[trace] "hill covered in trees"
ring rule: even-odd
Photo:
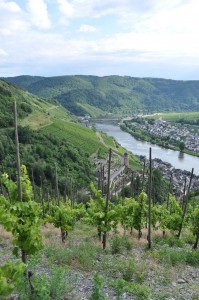
[[[80,124],[78,119],[56,101],[52,99],[48,100],[33,95],[21,88],[0,79],[0,173],[6,170],[11,178],[15,178],[15,172],[16,165],[13,120],[13,104],[16,100],[18,111],[19,135],[21,158],[21,162],[26,165],[29,175],[32,180],[32,172],[35,177],[35,183],[39,186],[43,185],[49,188],[55,189],[55,165],[57,169],[59,180],[59,188],[60,192],[64,193],[66,182],[66,176],[70,185],[70,190],[72,185],[79,189],[83,187],[88,186],[93,179],[94,170],[92,165],[91,156],[93,155],[105,158],[109,147],[111,147],[122,155],[125,151],[112,138],[106,139],[107,145],[101,141],[95,131]],[[138,164],[138,160],[132,156],[133,163]]]
[[[76,118],[71,115],[66,109],[54,101],[47,101],[31,94],[23,89],[1,80],[0,81],[0,165],[1,163],[0,173],[6,170],[11,178],[15,178],[16,168],[15,148],[13,122],[13,101],[17,102],[19,125],[19,135],[21,162],[27,166],[29,175],[32,179],[32,171],[35,178],[35,182],[38,186],[43,185],[55,187],[55,165],[57,166],[60,191],[63,192],[66,180],[66,174],[71,181],[78,187],[87,186],[90,182],[93,175],[93,168],[90,160],[90,156],[93,152],[97,151],[99,147],[103,148],[95,134],[95,132],[77,123]],[[83,140],[86,136],[88,141],[92,146],[91,150],[79,144],[79,139]],[[74,140],[69,139],[72,135]]]
[[[126,76],[107,76],[103,77],[76,75],[74,76],[43,77],[35,76],[23,76],[4,78],[5,80],[16,84],[26,89],[30,92],[41,97],[56,100],[71,112],[77,115],[88,113],[93,116],[103,115],[107,113],[122,114],[143,112],[147,113],[150,112],[189,111],[199,111],[199,81],[180,81],[163,79],[149,78],[138,78]]]

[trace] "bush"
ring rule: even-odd
[[[128,251],[132,249],[132,244],[129,240],[127,236],[124,236],[122,237],[118,235],[115,235],[115,236],[110,243],[111,245],[111,253],[114,254],[122,253],[122,251],[126,249],[127,251],[128,249]]]
[[[171,237],[166,235],[162,237],[158,236],[153,239],[154,241],[154,243],[156,243],[160,245],[168,245],[170,247],[175,247],[175,246],[180,248],[184,247],[184,241],[174,236]]]
[[[176,266],[174,265],[185,264],[195,266],[199,266],[199,252],[194,250],[190,251],[191,250],[179,249],[173,249],[166,246],[164,247],[163,247],[154,255],[161,261],[169,265]]]
[[[130,258],[132,259],[130,259],[126,261],[124,261],[124,263],[122,267],[122,271],[121,269],[123,279],[127,281],[131,281],[134,275],[136,268],[135,262],[134,259]]]
[[[35,289],[33,294],[26,288],[27,286],[23,279],[18,289],[19,300],[23,300],[31,299],[38,300],[47,300],[51,299],[62,300],[65,294],[71,287],[68,285],[67,280],[67,272],[68,272],[65,268],[58,266],[53,265],[50,270],[50,272],[48,275],[44,274],[39,274],[35,276],[32,277],[32,281]]]

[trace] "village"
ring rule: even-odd
[[[137,122],[134,122],[130,124],[146,132],[150,135],[167,141],[167,146],[169,147],[176,143],[176,141],[179,145],[181,143],[185,149],[195,153],[199,153],[199,132],[198,128],[196,128],[185,125],[174,123],[169,122],[161,119],[151,121],[146,119],[142,122],[141,123]]]
[[[168,182],[171,181],[171,193],[179,199],[183,197],[184,191],[188,189],[189,184],[191,175],[191,170],[189,171],[174,168],[169,162],[165,162],[158,158],[152,160],[152,170],[158,169],[162,174],[162,175]],[[138,156],[143,165],[143,169],[139,171],[133,170],[129,168],[128,159],[128,153],[126,152],[123,157],[120,157],[121,164],[119,167],[115,167],[112,163],[110,181],[111,191],[111,195],[115,195],[123,189],[124,185],[132,185],[132,173],[134,177],[139,176],[142,181],[144,165],[145,165],[146,169],[149,168],[149,160],[147,160],[145,156]],[[107,182],[107,175],[108,169],[107,160],[101,160],[95,159],[95,164],[97,168],[96,172],[96,176],[98,179],[98,188],[103,191],[105,186]],[[199,189],[199,176],[196,176],[193,171],[192,183],[191,181],[190,191],[194,191]],[[118,156],[119,154],[113,153],[113,162],[114,160],[114,156]],[[145,178],[145,182],[148,176],[146,171]]]

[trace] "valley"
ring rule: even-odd
[[[88,116],[103,116],[111,122],[114,112],[119,118],[141,111],[153,112],[157,98],[153,103],[145,96],[150,90],[152,96],[154,87],[158,80],[130,78],[113,76],[101,78],[90,76],[79,76],[50,78],[22,76],[8,80],[18,83],[25,82],[23,88],[0,80],[0,125],[0,160],[1,164],[0,199],[0,295],[5,299],[39,300],[47,299],[103,300],[144,299],[198,299],[198,270],[199,262],[198,241],[199,237],[198,216],[198,175],[191,178],[189,172],[177,170],[163,158],[169,151],[153,145],[153,168],[148,160],[149,144],[139,141],[133,142],[133,137],[116,126],[105,122],[95,124],[96,130],[83,120]],[[18,130],[20,157],[22,165],[20,177],[19,169],[16,176],[16,132],[13,128],[13,117],[12,113],[14,100],[18,104]],[[189,169],[193,163],[197,173],[197,157],[184,154],[184,161]],[[176,155],[177,151],[173,151],[171,155],[173,161],[182,165],[183,160]],[[197,100],[194,107],[190,99],[187,95],[187,112],[191,107],[197,111]],[[163,111],[166,102],[161,91],[161,108],[157,106],[157,111]],[[20,183],[23,191],[20,202],[17,191]],[[169,175],[173,173],[173,188],[169,182]],[[162,159],[154,158],[156,149]],[[159,80],[159,84],[169,84],[169,81]],[[24,266],[20,261],[20,256],[27,262]],[[176,109],[173,102],[170,107],[165,109]],[[191,86],[198,83],[189,83],[187,89]],[[31,88],[33,92],[41,95],[30,94]],[[181,83],[171,82],[175,84],[181,87]],[[188,189],[191,181],[193,189]],[[181,93],[176,99],[182,99]],[[151,103],[148,107],[145,99]],[[180,187],[180,194],[175,192]],[[186,104],[182,103],[181,110]]]

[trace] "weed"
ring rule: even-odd
[[[115,235],[115,236],[110,243],[111,247],[111,253],[113,254],[117,254],[122,252],[123,247],[122,243],[122,239],[119,235]]]
[[[66,275],[68,271],[65,268],[56,266],[52,266],[50,270],[48,275],[46,274],[40,274],[36,276],[33,277],[32,282],[34,286],[34,290],[35,289],[33,294],[27,289],[27,285],[24,281],[24,279],[22,279],[19,285],[17,290],[18,290],[19,299],[24,300],[34,299],[35,300],[45,300],[54,299],[59,300],[63,299],[64,295],[70,288],[69,283],[68,285]]]
[[[186,254],[186,264],[197,267],[198,265],[199,267],[199,252],[194,250],[190,251],[187,251]]]
[[[126,261],[124,261],[121,272],[122,272],[122,276],[124,280],[129,281],[131,281],[135,272],[136,268],[135,262],[134,259],[130,258],[132,259],[130,259]]]
[[[164,245],[168,245],[170,247],[176,247],[174,246],[181,248],[184,246],[184,241],[174,236],[170,237],[165,235],[164,237],[156,236],[153,240],[155,244]]]
[[[116,234],[110,243],[111,247],[111,251],[113,255],[114,254],[122,253],[122,251],[126,249],[127,251],[128,249],[128,251],[132,249],[132,244],[129,240],[127,236],[124,236],[122,237],[117,234],[117,236]]]
[[[182,234],[182,240],[187,244],[193,245],[195,241],[195,239],[194,235],[186,232]]]
[[[124,279],[119,279],[115,281],[114,284],[111,285],[115,288],[117,299],[118,300],[120,300],[122,295],[125,291],[125,289],[126,283]]]
[[[46,247],[45,251],[47,258],[48,256],[53,263],[54,260],[58,264],[63,265],[67,264],[68,265],[74,266],[80,269],[89,270],[90,270],[94,269],[95,265],[94,264],[94,260],[97,254],[97,253],[102,252],[101,248],[93,243],[89,242],[85,242],[87,243],[81,243],[78,245],[74,245],[69,248],[66,247],[62,247],[58,248],[50,246]]]
[[[103,277],[100,275],[96,274],[94,277],[94,284],[92,293],[89,299],[92,300],[106,300],[108,299],[105,295],[102,290],[103,286]]]
[[[145,282],[144,281],[147,275],[147,272],[146,263],[142,262],[138,264],[137,264],[135,268],[134,275],[134,277],[133,275],[135,281],[139,283]]]
[[[164,246],[158,251],[157,256],[158,260],[168,265],[172,266],[180,264],[185,264],[186,256],[185,257],[186,252],[178,249],[170,248],[168,246]]]
[[[168,265],[172,265],[173,266],[181,264],[185,264],[195,266],[199,266],[199,252],[197,251],[191,250],[193,251],[183,249],[179,249],[169,248],[168,246],[164,246],[166,247],[163,247],[154,254],[155,257],[159,259],[158,260]]]
[[[111,286],[114,287],[115,290],[117,295],[117,300],[120,300],[123,293],[126,292],[135,296],[137,300],[145,300],[149,298],[150,292],[149,288],[146,285],[133,282],[128,282],[123,279],[118,279],[113,282],[111,282]]]

